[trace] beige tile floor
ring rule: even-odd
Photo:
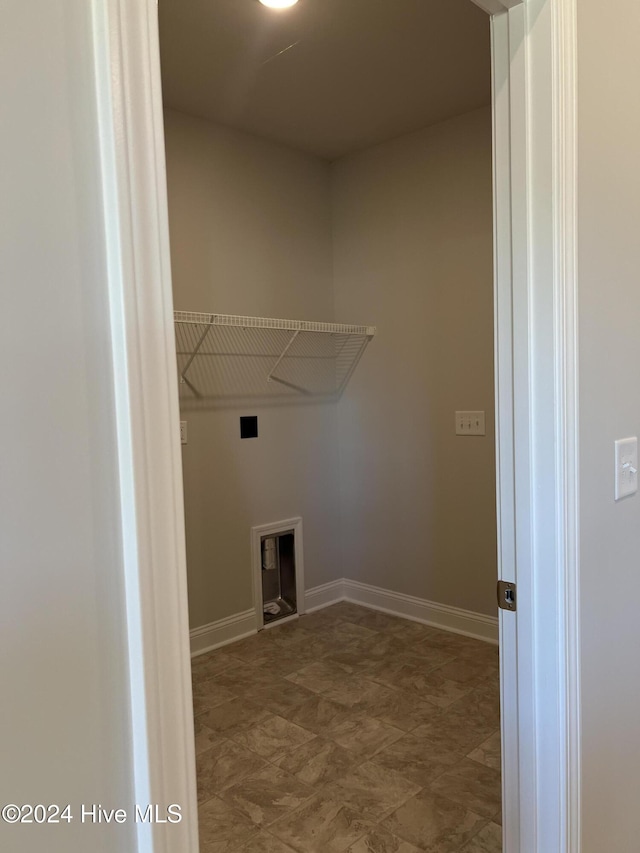
[[[193,674],[201,853],[454,853],[494,853],[501,850],[500,754],[497,647],[343,602],[194,659]]]

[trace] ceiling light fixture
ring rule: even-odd
[[[282,9],[291,7],[295,5],[299,0],[259,0],[262,4],[268,7],[276,9]]]

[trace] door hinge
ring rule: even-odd
[[[501,609],[512,611],[516,611],[516,584],[511,582],[499,581],[497,587],[498,604]]]

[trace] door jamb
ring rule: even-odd
[[[197,853],[199,848],[192,691],[191,683],[182,474],[179,431],[178,381],[174,337],[157,13],[156,0],[92,0],[93,44],[109,292],[110,332],[113,366],[127,626],[132,753],[133,793],[136,803],[157,805],[161,815],[170,804],[180,805],[182,818],[179,823],[136,822],[137,853]]]
[[[576,0],[471,0],[492,14],[496,335],[496,392],[499,578],[518,583],[518,613],[500,612],[503,755],[504,850],[513,851],[545,850],[549,853],[578,853],[580,846],[579,574],[577,303],[576,228],[576,104]]]

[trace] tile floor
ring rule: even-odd
[[[194,659],[193,672],[201,853],[461,853],[494,853],[501,850],[501,818],[498,651],[494,646],[343,602]]]

